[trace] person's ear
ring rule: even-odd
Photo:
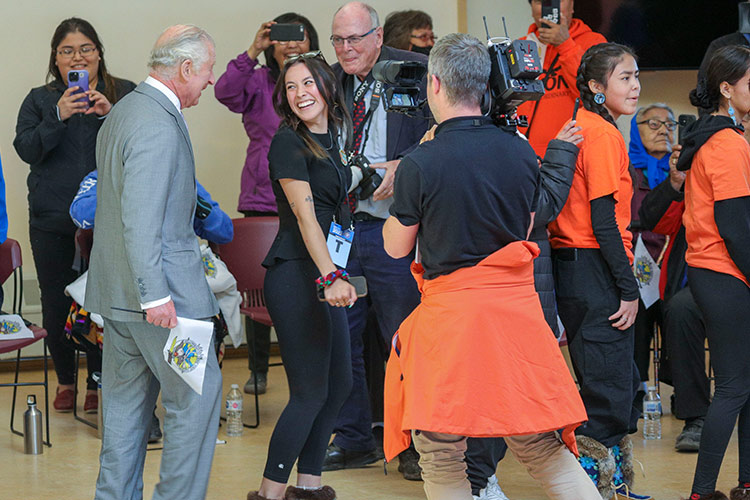
[[[724,81],[720,84],[720,92],[723,97],[727,99],[731,99],[733,91],[732,87],[728,82]]]
[[[193,72],[193,64],[192,60],[188,59],[183,61],[180,65],[180,74],[183,80],[188,80]]]
[[[429,75],[430,83],[431,81],[432,91],[434,94],[438,94],[441,90],[441,82],[437,76],[435,75]]]
[[[599,93],[604,93],[606,89],[605,89],[604,85],[599,82],[595,80],[592,79],[588,81],[588,86],[590,91],[595,95]]]

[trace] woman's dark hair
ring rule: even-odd
[[[47,78],[47,82],[54,80],[61,82],[65,82],[56,63],[56,57],[58,48],[63,39],[69,34],[79,32],[91,40],[95,46],[100,57],[97,76],[98,80],[103,82],[105,86],[103,93],[112,105],[119,99],[115,82],[115,78],[109,74],[106,67],[104,49],[96,31],[88,21],[79,18],[73,17],[61,22],[57,27],[53,35],[51,42],[51,50]]]
[[[709,63],[705,76],[689,94],[691,104],[709,113],[717,111],[722,101],[722,95],[720,91],[720,84],[725,81],[731,85],[735,85],[747,72],[750,68],[750,51],[747,47],[736,45],[730,45],[718,49],[713,55]]]
[[[597,104],[594,100],[594,94],[589,87],[588,83],[592,80],[600,83],[606,88],[607,82],[617,65],[628,55],[637,60],[637,56],[629,47],[614,43],[600,43],[589,48],[582,57],[578,72],[576,81],[582,103],[587,110],[598,114],[617,127],[615,121],[604,104]]]
[[[418,10],[405,10],[390,13],[386,18],[383,30],[384,44],[394,48],[405,50],[409,50],[411,45],[411,34],[413,30],[426,28],[433,29],[432,18],[425,12]]]
[[[274,109],[281,118],[282,125],[286,125],[299,134],[312,153],[319,158],[327,158],[327,153],[311,136],[306,126],[292,110],[288,101],[286,93],[285,76],[288,70],[295,65],[304,64],[310,72],[321,95],[327,104],[329,129],[333,127],[344,140],[344,149],[349,149],[353,135],[351,118],[345,103],[342,87],[331,68],[321,56],[312,58],[300,58],[289,64],[285,64],[276,83],[273,94]]]
[[[305,28],[306,33],[310,46],[310,51],[314,51],[319,50],[319,42],[317,32],[312,24],[305,16],[293,12],[289,12],[280,15],[272,20],[278,23],[293,23],[302,24]],[[274,44],[264,50],[266,65],[270,70],[270,74],[274,81],[278,80],[281,69],[274,57]]]

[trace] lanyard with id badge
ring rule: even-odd
[[[334,264],[341,268],[346,268],[354,236],[354,228],[350,217],[344,217],[349,214],[344,213],[340,219],[346,225],[344,218],[348,219],[348,228],[344,229],[337,219],[336,213],[331,223],[327,240],[327,245],[329,253]],[[338,176],[341,189],[339,197],[339,205],[338,213],[342,212],[341,208],[345,202],[347,188],[345,178],[341,173],[336,163],[327,149],[326,151],[330,161]],[[346,168],[348,164],[346,153],[339,143],[339,149],[338,151],[342,165]]]
[[[347,190],[346,182],[335,162],[331,156],[329,151],[325,150],[331,163],[338,175],[341,188],[341,193],[339,197],[339,208],[338,212],[342,215],[340,218],[344,226],[340,225],[335,213],[331,223],[327,240],[327,247],[331,258],[334,264],[339,267],[345,269],[347,265],[353,241],[355,230],[347,207],[345,202]],[[349,281],[355,287],[358,298],[367,295],[366,281],[364,276],[350,276]],[[339,146],[339,154],[342,165],[346,168],[348,164],[346,152]],[[343,227],[348,225],[348,229]]]

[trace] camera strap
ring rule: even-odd
[[[384,86],[383,82],[378,81],[374,81],[374,85],[368,109],[362,121],[354,128],[355,148],[357,153],[363,152],[368,138],[373,116],[382,96]],[[368,75],[368,78],[362,82],[355,92],[354,97],[353,109],[356,110],[358,105],[364,98],[371,86],[373,81],[371,75]],[[361,137],[361,141],[356,145],[358,137]]]

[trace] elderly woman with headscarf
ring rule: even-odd
[[[641,108],[631,121],[629,152],[629,157],[633,166],[633,194],[631,209],[634,218],[632,222],[633,241],[634,249],[639,237],[654,261],[658,261],[665,244],[665,236],[643,229],[636,217],[644,197],[654,188],[669,176],[669,160],[674,140],[674,132],[677,126],[673,111],[666,104],[657,103]],[[661,323],[661,301],[657,302],[647,309],[641,300],[635,324],[635,346],[634,355],[644,386],[648,380],[649,352],[654,323]],[[638,403],[645,392],[639,392]]]

